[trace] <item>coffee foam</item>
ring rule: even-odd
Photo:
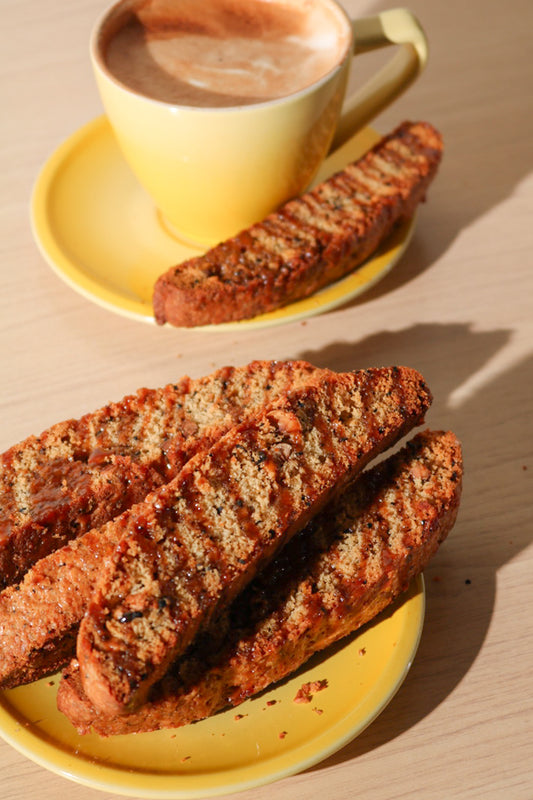
[[[158,100],[185,105],[226,106],[255,103],[290,94],[308,86],[326,74],[342,60],[349,42],[349,31],[341,12],[329,4],[313,0],[203,0],[201,4],[194,0],[149,0],[136,5],[126,24],[115,23],[104,38],[103,50],[107,67],[118,81],[138,92]]]
[[[305,9],[309,4],[305,2],[298,4],[293,3],[247,0],[204,0],[200,3],[196,0],[145,0],[136,4],[134,12],[147,31],[156,34],[180,31],[222,38],[228,35],[237,36],[257,36],[268,35],[281,36],[289,34],[296,24],[305,24]],[[291,13],[291,18],[287,18],[287,11]]]

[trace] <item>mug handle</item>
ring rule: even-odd
[[[411,12],[401,7],[384,11],[374,16],[365,17],[351,21],[354,39],[353,55],[393,45],[400,45],[397,53],[364,86],[349,97],[344,106],[331,146],[331,151],[336,149],[387,106],[413,83],[425,67],[428,56],[428,42],[421,25]]]

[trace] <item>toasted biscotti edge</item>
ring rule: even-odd
[[[247,409],[281,394],[322,371],[303,360],[256,360],[239,367],[224,366],[200,378],[181,377],[178,381],[156,389],[144,388],[75,419],[56,423],[37,436],[31,436],[0,454],[0,589],[20,581],[27,570],[40,559],[94,527],[100,526],[146,496],[148,492],[170,479],[185,463],[180,452],[201,428],[218,423],[228,426],[239,420]]]
[[[0,661],[0,688],[9,688],[38,679],[63,667],[74,654],[79,623],[88,605],[102,562],[118,543],[113,538],[113,527],[107,524],[88,531],[74,541],[41,559],[27,571],[22,580],[0,592],[0,640],[2,644],[2,657]],[[278,399],[298,387],[311,384],[321,375],[330,374],[329,370],[318,368],[305,361],[264,361],[256,360],[240,367],[225,367],[198,379],[185,378],[174,387],[180,394],[162,392],[159,416],[163,417],[162,430],[157,433],[163,441],[165,430],[170,438],[164,443],[164,455],[158,447],[153,458],[164,460],[163,474],[170,478],[190,458],[212,446],[231,426],[242,419],[256,407],[275,405]],[[128,403],[142,404],[148,391],[148,403],[155,390],[140,390]],[[140,499],[144,500],[150,489],[148,482]],[[120,409],[120,402],[113,407],[113,415],[117,415]],[[98,422],[91,414],[84,424]],[[182,409],[175,408],[178,402]]]
[[[303,195],[290,201],[261,221],[205,253],[169,269],[155,282],[153,304],[156,323],[187,327],[251,318],[276,309],[312,294],[357,268],[371,255],[399,222],[412,217],[419,203],[425,199],[429,185],[437,173],[443,150],[442,136],[430,123],[406,121],[382,139],[358,160]]]
[[[191,459],[178,476],[123,520],[123,539],[117,547],[115,558],[107,563],[78,632],[77,649],[85,690],[102,713],[128,713],[143,701],[150,686],[162,676],[169,665],[189,644],[198,631],[233,598],[296,532],[377,455],[422,421],[432,399],[423,377],[410,367],[391,367],[324,376],[313,385],[291,393],[274,409],[261,411],[233,429],[200,459]]]
[[[366,624],[407,588],[411,579],[424,569],[455,523],[461,497],[463,467],[461,445],[453,433],[427,431],[418,435],[401,451],[365,473],[309,525],[315,548],[301,550],[295,538],[272,564],[237,598],[228,616],[225,635],[213,634],[219,654],[215,655],[208,632],[153,690],[150,700],[136,712],[125,716],[99,715],[82,690],[77,661],[73,661],[63,675],[58,692],[58,706],[82,735],[92,730],[102,736],[178,727],[208,716],[228,706],[234,706],[292,672],[316,652]],[[383,522],[392,508],[398,520],[413,514],[402,552],[398,545],[388,553],[386,575],[379,574],[385,560],[379,557],[384,535]],[[366,541],[367,552],[373,551],[364,576],[352,554],[358,550],[358,537]],[[328,576],[344,571],[336,586]],[[351,520],[351,531],[346,530],[347,517]],[[295,568],[295,552],[301,555]],[[368,583],[361,591],[363,577]]]

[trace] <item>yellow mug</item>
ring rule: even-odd
[[[95,76],[105,110],[123,154],[140,183],[151,196],[164,224],[179,238],[203,246],[210,246],[233,235],[261,219],[285,201],[306,189],[330,149],[340,145],[390,103],[416,79],[426,64],[428,47],[424,32],[415,17],[407,9],[391,9],[370,17],[352,20],[334,0],[313,0],[331,7],[345,28],[347,45],[338,62],[323,78],[293,94],[248,105],[206,108],[165,102],[138,93],[117,80],[107,67],[104,46],[110,34],[130,19],[138,0],[121,0],[103,14],[93,30],[90,48]],[[364,86],[345,101],[345,92],[353,55],[392,45],[399,46],[390,61]]]

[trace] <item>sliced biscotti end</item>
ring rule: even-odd
[[[427,121],[417,121],[415,122],[405,122],[400,125],[396,132],[397,136],[401,139],[408,135],[416,137],[420,145],[437,153],[442,153],[444,145],[443,141],[443,137],[440,131]]]
[[[143,388],[82,417],[57,423],[37,436],[31,436],[0,454],[0,589],[19,581],[35,562],[94,527],[100,526],[145,496],[152,489],[173,477],[190,456],[195,441],[200,443],[205,429],[217,425],[228,427],[238,421],[255,405],[268,403],[290,389],[311,379],[319,370],[306,362],[257,360],[243,366],[222,368],[208,375],[193,380],[186,376],[159,389]]]
[[[134,508],[126,518],[115,520],[115,527],[123,526],[120,545],[101,575],[90,608],[79,629],[77,652],[86,692],[104,713],[128,712],[143,700],[150,686],[163,675],[170,663],[188,646],[198,631],[252,579],[286,541],[305,525],[331,497],[364,468],[368,461],[422,422],[432,397],[420,373],[402,366],[342,374],[328,374],[291,393],[274,405],[253,415],[227,433],[205,454],[190,460],[176,478]]]
[[[81,734],[92,730],[104,736],[177,727],[213,714],[228,705],[235,705],[298,668],[314,653],[361,626],[389,604],[426,565],[453,526],[460,500],[463,467],[460,443],[452,433],[426,431],[417,435],[405,448],[362,475],[312,521],[240,595],[213,634],[207,631],[154,689],[147,703],[130,715],[110,717],[99,714],[83,692],[77,662],[73,662],[63,676],[58,693],[58,706]]]
[[[453,432],[429,431],[419,433],[399,451],[364,473],[337,506],[337,512],[344,515],[349,529],[357,532],[358,546],[354,548],[352,535],[341,538],[331,551],[337,556],[335,579],[351,580],[357,569],[361,584],[357,590],[354,583],[349,592],[353,602],[358,590],[363,595],[362,587],[378,587],[381,594],[390,590],[395,595],[406,588],[412,577],[420,572],[453,527],[461,499],[463,470],[462,446]],[[322,591],[329,585],[327,579],[321,581]],[[329,612],[334,614],[334,606],[328,606]]]
[[[74,432],[87,431],[78,441],[77,451],[91,452],[91,468],[97,472],[104,491],[97,495],[95,482],[82,481],[83,491],[94,508],[91,516],[88,507],[75,502],[79,494],[72,485],[63,487],[65,508],[54,505],[58,513],[67,511],[81,535],[84,527],[107,521],[104,512],[120,511],[108,501],[98,510],[98,499],[115,497],[122,506],[144,499],[150,490],[171,479],[189,458],[208,449],[233,425],[240,421],[254,408],[270,405],[290,391],[314,381],[317,376],[331,373],[303,361],[256,360],[239,367],[224,367],[211,374],[194,380],[185,378],[160,390],[142,390],[83,418],[81,423],[61,423],[43,434],[37,441],[25,442],[16,448],[18,457],[7,454],[2,462],[0,485],[11,485],[11,504],[22,491],[14,475],[28,471],[27,465],[39,453],[39,462],[32,467],[50,502],[54,500],[47,464],[54,467],[54,484],[60,485],[86,464],[65,460],[66,471],[50,448],[60,435],[72,447]],[[118,527],[111,529],[118,539],[114,540],[104,524],[87,532],[70,545],[39,559],[12,592],[0,592],[0,688],[8,688],[34,680],[56,671],[74,655],[78,624],[88,606],[107,544],[116,545],[120,539]],[[43,556],[48,542],[59,546],[58,529],[43,531],[46,512],[42,494],[33,494],[40,516],[33,518],[38,536],[35,540],[29,532],[11,527],[11,536],[0,543],[0,587],[8,572],[1,570],[7,559],[10,576],[19,561],[13,549],[20,539],[19,553]],[[10,504],[0,490],[0,528],[5,527]],[[131,456],[113,453],[128,448]],[[139,464],[131,459],[138,447]],[[158,469],[150,470],[154,461]]]
[[[289,201],[264,219],[205,253],[176,265],[159,277],[154,287],[153,298],[154,315],[157,323],[189,327],[249,318],[268,312],[308,296],[352,271],[363,263],[392,231],[397,223],[413,215],[418,205],[425,197],[442,158],[442,140],[437,130],[428,123],[404,122],[359,159],[301,196]]]
[[[297,669],[314,654],[369,622],[407,589],[412,579],[423,571],[451,530],[457,517],[462,491],[463,462],[460,442],[452,432],[426,431],[418,435],[401,450],[365,472],[311,522],[310,528],[291,541],[276,560],[261,573],[232,607],[226,648],[212,661],[213,675],[191,680],[197,698],[205,695],[207,703],[214,703],[209,691],[210,681],[218,677],[218,703],[236,705]],[[174,707],[175,718],[184,718],[185,710]],[[217,668],[222,660],[226,668],[221,677]],[[212,704],[209,714],[220,709]]]
[[[13,688],[51,674],[64,666],[75,652],[76,639],[79,622],[85,611],[101,564],[113,549],[113,543],[107,535],[110,528],[106,525],[92,530],[42,559],[27,571],[22,581],[0,592],[0,689]]]

